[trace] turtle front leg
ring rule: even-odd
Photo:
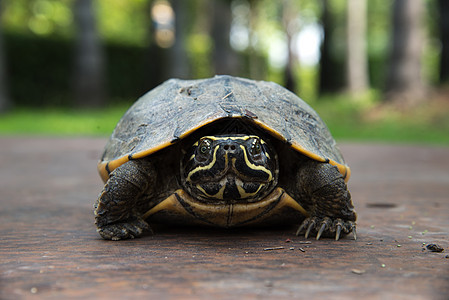
[[[139,200],[144,192],[151,194],[151,190],[154,186],[156,176],[154,168],[151,163],[141,158],[140,160],[130,161],[116,168],[111,174],[94,206],[95,222],[98,232],[102,238],[112,240],[118,240],[139,237],[144,230],[148,230],[149,226],[141,217],[139,210]]]
[[[317,240],[321,237],[333,237],[337,240],[343,235],[353,232],[354,239],[356,239],[356,216],[349,191],[343,177],[335,166],[326,163],[314,162],[308,162],[298,173],[297,181],[302,195],[301,200],[309,213],[311,217],[306,218],[297,230],[296,236],[304,232],[306,239],[311,233],[316,235]]]

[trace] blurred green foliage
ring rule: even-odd
[[[150,6],[150,1],[144,0],[130,0],[126,1],[120,0],[101,0],[95,2],[98,19],[98,27],[102,37],[105,41],[129,46],[144,47],[149,44],[149,38],[148,31],[151,25],[149,16]]]
[[[3,16],[3,23],[7,30],[17,33],[22,33],[26,32],[33,33],[39,36],[48,36],[53,35],[67,38],[73,34],[73,15],[70,6],[73,0],[61,0],[57,1],[51,0],[2,0]]]
[[[403,111],[399,111],[392,107],[378,107],[378,101],[379,97],[378,92],[373,90],[362,99],[352,100],[348,101],[348,97],[344,95],[332,96],[328,96],[312,103],[312,105],[329,127],[333,135],[337,139],[363,141],[379,141],[393,143],[420,143],[438,145],[449,145],[449,118],[446,116],[449,111],[449,103],[440,100],[430,104],[425,104]]]
[[[11,97],[14,101],[14,105],[19,107],[26,106],[39,107],[74,106],[71,87],[74,59],[74,38],[76,30],[72,8],[74,0],[3,0],[2,6],[3,10],[2,15],[5,53],[7,62],[9,88]],[[106,76],[108,103],[111,104],[140,96],[148,89],[148,84],[145,80],[150,62],[148,58],[151,54],[147,47],[149,43],[149,1],[143,0],[124,1],[120,0],[101,0],[93,2],[98,16],[97,25],[103,41],[106,65]]]
[[[110,134],[121,117],[128,107],[127,106],[119,105],[100,110],[78,110],[63,108],[50,108],[40,109],[18,108],[0,118],[0,134],[5,135],[41,135],[64,136],[79,136],[83,135],[96,136],[105,136]]]
[[[2,0],[4,30],[19,34],[32,34],[42,38],[49,37],[53,37],[69,39],[73,38],[76,29],[74,27],[74,17],[72,9],[74,0]],[[97,20],[97,25],[102,36],[105,41],[128,45],[138,46],[142,47],[148,45],[148,29],[150,25],[149,10],[151,1],[143,0],[99,0],[94,2],[94,8],[98,17]]]
[[[213,76],[213,73],[210,66],[212,65],[211,58],[211,52],[213,47],[213,43],[209,35],[200,33],[198,33],[189,35],[186,46],[188,53],[189,58],[193,76],[191,77],[200,78],[205,78]]]
[[[4,35],[6,52],[8,56],[9,79],[10,92],[16,106],[25,106],[38,107],[73,106],[71,91],[71,81],[73,61],[73,41],[66,39],[58,39],[53,37],[43,38],[32,35],[20,34],[12,34],[8,32]],[[146,48],[128,45],[109,43],[104,46],[106,65],[106,81],[108,85],[109,104],[135,99],[147,91],[146,77],[150,71],[147,67],[151,62],[147,59],[150,53]]]
[[[71,90],[76,28],[72,6],[75,0],[2,0],[3,36],[10,94],[16,108],[8,114],[0,117],[0,134],[102,135],[110,134],[117,121],[130,104],[164,78],[154,75],[165,68],[160,62],[170,56],[170,49],[158,49],[152,41],[151,7],[155,0],[95,0],[94,5],[105,58],[108,107],[102,110],[75,110]],[[423,106],[403,114],[386,109],[376,115],[375,111],[381,97],[380,92],[384,84],[390,40],[391,0],[368,0],[367,47],[372,91],[356,101],[344,94],[319,97],[318,88],[319,70],[317,65],[309,65],[296,62],[294,70],[298,96],[311,103],[322,116],[337,139],[374,139],[394,141],[441,143],[449,145],[449,122],[447,117],[448,107]],[[313,0],[295,1],[281,1],[288,4],[288,11],[297,15],[295,21],[286,28],[283,19],[285,12],[278,1],[264,0],[257,1],[233,0],[232,5],[232,25],[250,29],[241,31],[234,49],[239,61],[239,76],[268,80],[283,84],[285,79],[285,64],[279,63],[283,57],[278,57],[279,47],[286,43],[285,29],[297,32],[310,25],[320,24],[322,2]],[[187,55],[191,79],[214,76],[213,65],[214,38],[210,31],[211,16],[210,11],[212,0],[189,0],[186,11],[185,40],[183,47]],[[438,35],[436,0],[425,0],[427,11],[425,26],[428,38],[424,49],[423,72],[428,83],[437,84],[440,43]],[[346,0],[328,0],[334,19],[332,39],[332,54],[340,66],[336,72],[344,81],[345,31],[345,10]]]
[[[16,105],[52,106],[59,105],[73,105],[70,93],[73,63],[73,47],[76,30],[72,8],[74,0],[2,0],[2,19],[11,95]],[[137,97],[165,78],[151,78],[160,54],[166,55],[167,51],[156,52],[151,50],[152,40],[151,6],[154,0],[94,0],[94,6],[97,18],[97,26],[103,42],[106,64],[107,95],[111,103]],[[276,1],[266,0],[256,1],[232,0],[233,21],[250,28],[247,44],[243,48],[235,49],[239,57],[239,76],[264,79],[284,84],[284,66],[270,63],[274,56],[273,48],[285,43],[282,5]],[[189,0],[186,22],[183,27],[187,34],[184,47],[189,60],[190,78],[208,77],[214,75],[211,55],[215,47],[208,28],[210,21],[210,1],[200,0]],[[368,5],[367,45],[371,86],[380,90],[384,84],[390,35],[391,0],[369,0]],[[439,45],[436,20],[436,0],[425,0],[427,7],[426,29],[429,37],[424,54],[424,74],[430,83],[437,83],[438,77]],[[334,26],[332,35],[333,55],[340,66],[340,78],[344,80],[346,0],[329,0],[328,4],[334,18]],[[283,1],[298,18],[287,29],[297,32],[309,24],[319,24],[321,15],[321,2],[312,0],[296,1]],[[309,66],[296,63],[295,72],[299,94],[305,99],[315,99],[317,95],[318,66]]]
[[[5,45],[5,49],[9,71],[8,76],[9,87],[11,96],[17,106],[31,106],[40,107],[49,105],[53,106],[66,104],[69,94],[70,87],[67,78],[71,70],[70,56],[72,45],[66,40],[52,38],[42,39],[38,37],[30,35],[14,34],[7,33],[4,35]]]

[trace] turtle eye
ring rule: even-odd
[[[207,154],[211,149],[211,141],[208,139],[204,139],[200,144],[198,148],[200,153],[203,154]]]
[[[262,147],[259,140],[258,139],[254,139],[254,140],[251,145],[251,154],[257,156],[255,155],[259,155],[262,151]]]

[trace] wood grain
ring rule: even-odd
[[[368,299],[390,298],[399,299],[446,299],[449,292],[449,195],[449,148],[444,148],[349,144],[343,144],[341,149],[353,172],[349,185],[359,217],[357,241],[350,236],[339,241],[306,239],[294,236],[295,228],[280,228],[229,230],[218,230],[207,228],[179,228],[155,227],[155,236],[146,236],[140,239],[115,242],[101,240],[95,230],[92,205],[103,184],[96,171],[96,163],[102,151],[105,139],[0,138],[0,299],[134,298],[163,299],[224,299],[323,298],[342,299],[361,297]],[[443,253],[430,252],[422,243],[435,243],[446,249]]]

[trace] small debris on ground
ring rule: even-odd
[[[444,248],[443,248],[437,244],[429,244],[425,247],[432,252],[443,252],[444,250]]]
[[[306,252],[303,248],[299,247],[298,249],[302,252]]]
[[[263,251],[279,250],[284,249],[285,249],[285,248],[281,246],[282,247],[274,247],[264,248]]]
[[[313,242],[309,241],[299,241],[299,244],[310,244]]]
[[[352,273],[360,275],[365,273],[366,272],[365,270],[357,269],[352,269],[352,271],[351,269]]]
[[[288,243],[292,241],[292,240],[288,238],[288,239],[285,240],[285,243]]]

